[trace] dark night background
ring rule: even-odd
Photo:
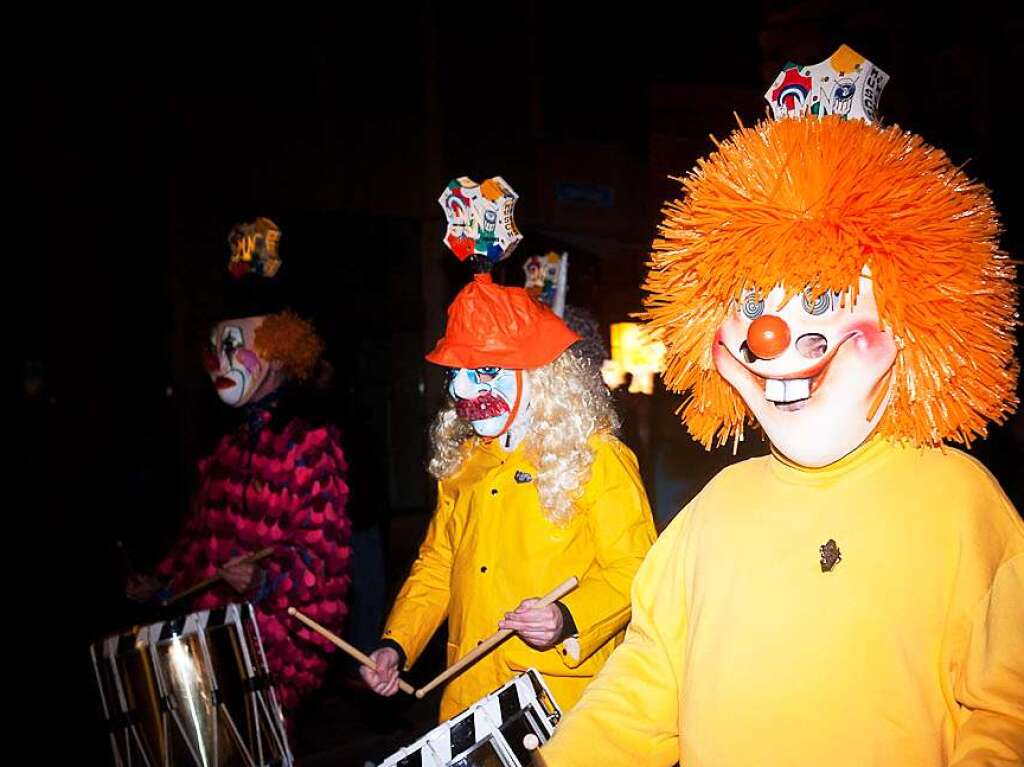
[[[131,622],[138,616],[120,597],[123,569],[113,541],[123,540],[139,568],[149,568],[167,547],[195,489],[195,463],[228,423],[201,367],[198,350],[227,258],[226,234],[233,223],[267,214],[284,229],[284,257],[301,269],[308,307],[328,344],[336,382],[324,410],[340,425],[353,473],[353,512],[365,528],[379,523],[387,553],[390,600],[432,507],[425,467],[427,421],[440,400],[441,378],[422,358],[442,332],[445,307],[468,276],[441,245],[442,215],[436,199],[450,177],[502,175],[520,194],[516,217],[526,239],[497,277],[520,285],[522,259],[551,248],[571,253],[569,302],[590,308],[606,328],[638,308],[643,265],[663,201],[678,189],[666,176],[683,173],[742,117],[748,124],[765,114],[761,95],[784,62],[817,63],[845,41],[892,76],[881,101],[885,120],[921,134],[991,187],[1005,224],[1004,248],[1019,259],[1024,228],[1017,166],[1024,15],[1019,6],[981,0],[945,10],[866,0],[829,4],[810,3],[581,5],[532,2],[487,5],[393,4],[218,6],[51,10],[8,28],[8,106],[15,206],[7,227],[17,277],[8,290],[30,300],[17,328],[20,391],[22,504],[8,548],[9,632],[20,644],[12,653],[23,740],[48,764],[69,747],[83,764],[110,764],[87,654],[88,643]],[[312,764],[356,764],[383,758],[427,729],[421,710],[371,702],[353,714],[350,700],[365,700],[336,674],[292,746]],[[639,454],[661,524],[732,457],[728,450],[707,454],[691,442],[672,414],[677,398],[660,390],[653,398],[621,394],[625,439]],[[1018,416],[972,448],[1021,507],[1022,418]],[[763,452],[755,437],[741,455]]]

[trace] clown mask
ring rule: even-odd
[[[521,438],[523,429],[529,417],[531,387],[528,371],[497,367],[481,367],[477,368],[449,368],[449,393],[454,401],[457,415],[470,423],[476,434],[485,438],[494,438],[508,434],[509,438],[503,441],[506,447],[510,447]]]
[[[850,296],[828,292],[818,296],[797,295],[784,303],[786,291],[778,286],[762,299],[752,293],[745,295],[741,305],[725,319],[716,337],[713,356],[717,371],[737,390],[777,450],[794,463],[813,468],[827,466],[853,451],[868,438],[882,417],[891,392],[891,371],[897,351],[892,335],[881,326],[869,276],[861,276],[856,302],[852,307]]]
[[[279,364],[264,357],[255,347],[256,332],[265,319],[263,315],[223,321],[216,325],[211,332],[210,345],[205,354],[205,365],[221,401],[233,407],[240,407],[259,400],[279,387],[285,379]]]

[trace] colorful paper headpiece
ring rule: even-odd
[[[844,44],[825,61],[809,66],[803,66],[793,63],[786,64],[765,95],[775,118],[834,115],[871,122],[877,121],[877,109],[881,93],[889,79],[888,75],[875,65]]]
[[[443,241],[461,262],[472,256],[479,271],[489,271],[494,264],[509,256],[522,239],[514,221],[514,207],[519,195],[500,177],[494,177],[479,184],[464,176],[450,182],[438,200],[445,213],[448,224]]]
[[[275,276],[281,265],[278,249],[281,237],[281,231],[274,222],[267,218],[261,217],[252,222],[237,225],[231,231],[228,238],[231,250],[229,270],[232,276],[239,279],[248,274],[252,274],[270,278]]]
[[[523,267],[526,276],[525,288],[530,295],[549,307],[561,318],[564,314],[567,288],[568,254],[564,252],[561,256],[554,252],[548,252],[544,256],[534,255],[527,259]]]

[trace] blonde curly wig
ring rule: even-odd
[[[530,426],[523,443],[526,456],[536,469],[536,486],[546,517],[555,524],[566,524],[575,513],[575,503],[589,479],[595,452],[587,442],[593,435],[613,435],[621,425],[612,405],[611,395],[594,366],[569,350],[547,365],[529,371],[532,389]],[[432,451],[428,470],[437,479],[449,478],[458,472],[469,453],[474,433],[470,424],[456,416],[454,402],[450,398],[435,419],[430,432]]]

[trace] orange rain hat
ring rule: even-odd
[[[455,298],[449,308],[446,332],[426,359],[435,364],[456,368],[472,368],[490,366],[518,369],[533,369],[550,363],[579,338],[563,321],[548,308],[530,296],[524,288],[495,285],[489,273],[479,273]]]

